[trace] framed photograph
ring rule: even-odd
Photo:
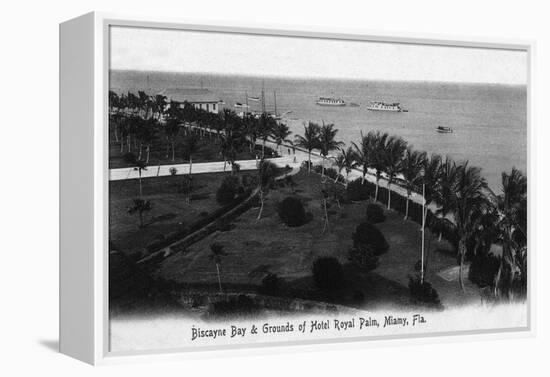
[[[261,29],[238,25],[200,25],[90,13],[60,25],[60,219],[60,349],[64,353],[93,364],[168,353],[179,356],[195,352],[249,352],[252,348],[333,344],[362,344],[375,340],[463,336],[478,337],[532,334],[532,251],[529,238],[531,42],[436,39],[410,35],[366,34],[357,31],[269,28]]]

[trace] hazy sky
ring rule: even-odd
[[[162,71],[281,76],[291,77],[388,80],[405,80],[527,84],[527,54],[523,51],[496,50],[370,42],[253,35],[140,28],[111,27],[111,69],[148,70]]]

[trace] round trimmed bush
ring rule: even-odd
[[[235,199],[240,187],[239,180],[236,176],[230,175],[232,176],[226,176],[223,180],[221,184],[216,193],[216,199],[219,203],[223,205],[231,203]]]
[[[372,253],[376,256],[383,254],[388,251],[389,245],[386,240],[384,236],[376,226],[368,222],[363,222],[357,226],[355,231],[352,236],[353,240],[353,244],[355,248],[365,248],[367,247],[371,249]]]
[[[366,211],[366,215],[367,221],[374,224],[384,222],[386,218],[385,215],[384,210],[380,205],[373,203],[368,203]]]
[[[335,289],[342,286],[344,279],[343,269],[341,264],[335,257],[321,257],[314,261],[312,272],[314,280],[318,288],[323,289]]]
[[[307,218],[306,213],[304,207],[302,203],[298,198],[294,197],[286,197],[278,206],[278,212],[279,216],[283,222],[287,225],[291,227],[296,227],[305,224]]]

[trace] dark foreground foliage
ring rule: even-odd
[[[431,284],[425,280],[422,283],[419,275],[413,277],[409,276],[409,288],[412,299],[416,302],[438,307],[441,305],[439,297],[437,291],[433,288]]]
[[[314,261],[312,270],[315,283],[318,288],[326,290],[335,289],[339,288],[343,285],[344,277],[343,269],[341,264],[335,257],[321,257]]]

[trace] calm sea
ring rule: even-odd
[[[456,160],[469,160],[471,164],[481,167],[483,174],[492,188],[500,192],[500,175],[502,171],[508,171],[514,166],[525,172],[527,160],[527,95],[525,86],[513,86],[478,84],[338,80],[314,80],[236,76],[125,71],[110,71],[110,87],[119,90],[144,90],[151,92],[169,88],[207,88],[226,103],[226,107],[233,108],[234,102],[245,102],[245,91],[250,96],[259,97],[264,87],[267,110],[273,111],[276,103],[278,113],[286,113],[285,120],[294,133],[302,133],[304,121],[335,123],[339,130],[338,137],[347,144],[359,140],[361,131],[379,130],[401,136],[417,149],[450,156]],[[374,100],[389,102],[400,102],[409,112],[399,113],[367,111],[365,105]],[[319,96],[331,96],[341,98],[348,102],[358,103],[360,107],[324,107],[314,104]],[[451,134],[440,134],[435,131],[436,126],[449,126],[455,131]],[[252,110],[259,110],[259,103],[249,102]]]

